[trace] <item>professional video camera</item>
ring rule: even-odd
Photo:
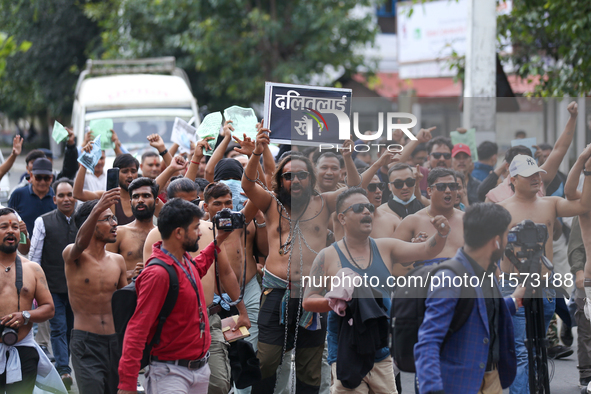
[[[232,231],[236,229],[240,229],[244,228],[245,224],[245,218],[242,212],[231,211],[229,208],[224,208],[215,215],[212,220],[216,227],[220,231]]]
[[[525,220],[513,227],[508,234],[508,242],[505,250],[505,254],[516,268],[521,272],[531,272],[531,263],[537,263],[540,258],[548,270],[553,270],[553,265],[543,254],[548,237],[548,231],[546,225],[540,224],[536,224],[530,220]],[[515,246],[521,249],[515,254]],[[539,259],[533,259],[536,255]]]

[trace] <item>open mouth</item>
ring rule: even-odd
[[[452,201],[452,197],[450,196],[446,196],[443,198],[444,202],[449,203]]]
[[[12,244],[16,243],[16,238],[12,236],[8,236],[4,238],[4,242],[9,243],[7,244]]]

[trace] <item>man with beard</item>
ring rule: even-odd
[[[115,188],[103,193],[100,199],[86,202],[80,206],[73,217],[79,229],[75,243],[67,246],[63,252],[69,300],[74,316],[74,326],[72,331],[70,348],[74,370],[79,391],[86,394],[116,393],[118,380],[117,367],[119,359],[117,337],[114,326],[111,305],[111,299],[114,291],[127,285],[127,272],[124,259],[120,255],[108,252],[105,248],[107,243],[115,243],[117,236],[117,219],[110,208],[120,197],[120,188]]]
[[[591,174],[591,144],[579,156],[575,164],[569,173],[567,183],[571,180],[576,181],[584,169],[585,177],[582,193],[580,199],[568,200],[555,196],[541,197],[538,194],[543,184],[541,173],[546,171],[538,167],[534,158],[526,155],[518,155],[513,158],[509,168],[511,185],[515,192],[513,196],[499,203],[512,214],[511,227],[526,219],[546,225],[548,234],[553,234],[553,227],[557,217],[571,217],[588,212],[591,208],[591,186],[588,179]],[[518,375],[510,389],[510,393],[528,393],[528,351],[525,345],[525,313],[517,313],[513,318],[513,322],[516,329],[515,341],[518,364]],[[555,309],[555,295],[553,290],[544,289],[544,308],[545,330],[547,330]],[[505,276],[502,284],[504,294],[512,292],[514,287],[508,279],[508,274],[519,275],[518,271],[506,257],[501,263],[500,267]],[[552,262],[553,258],[553,242],[545,242],[545,256]],[[542,278],[546,278],[550,274],[546,268],[542,266]]]
[[[295,348],[296,376],[292,381],[298,392],[318,393],[321,382],[321,367],[326,331],[325,325],[320,323],[320,315],[300,311],[301,296],[300,275],[308,275],[316,254],[326,246],[327,231],[331,213],[335,210],[336,198],[346,189],[320,194],[315,191],[316,178],[312,164],[305,156],[288,155],[281,160],[273,177],[272,191],[267,191],[256,182],[262,174],[256,172],[260,157],[269,141],[269,129],[261,128],[258,132],[254,151],[242,177],[242,187],[249,198],[265,216],[269,248],[263,279],[263,292],[258,321],[259,328],[258,355],[261,365],[262,380],[252,386],[252,393],[272,393],[276,384],[276,372],[284,352]],[[349,185],[359,185],[361,180],[351,157],[353,142],[347,139],[342,148]],[[294,338],[297,332],[297,344]]]
[[[360,365],[353,360],[337,359],[337,347],[345,345],[346,340],[338,338],[339,319],[323,294],[326,291],[339,291],[323,282],[322,278],[337,276],[342,269],[348,269],[361,276],[371,277],[370,284],[376,277],[380,284],[371,286],[380,289],[384,304],[390,305],[390,288],[387,284],[388,276],[399,274],[396,267],[419,258],[427,259],[434,257],[443,249],[450,227],[444,216],[436,216],[431,223],[436,233],[426,243],[414,244],[391,239],[375,239],[369,235],[373,232],[375,207],[366,196],[365,190],[358,188],[350,188],[338,197],[336,209],[339,223],[344,228],[345,238],[322,250],[315,259],[306,288],[303,306],[305,310],[319,313],[331,311],[328,317],[328,339],[329,361],[332,365],[334,383],[332,393],[351,392],[365,392],[369,389],[377,393],[396,393],[396,388],[392,360],[387,346],[376,351],[373,369],[365,376],[361,376],[362,384],[353,391],[346,389],[337,378],[338,370],[354,369]]]
[[[55,316],[49,320],[49,326],[51,330],[51,343],[56,362],[56,367],[67,390],[72,384],[71,369],[69,365],[70,353],[69,349],[70,335],[73,325],[73,315],[69,300],[64,268],[64,261],[61,253],[68,244],[75,242],[78,228],[72,217],[75,210],[75,200],[73,196],[73,182],[67,178],[62,178],[54,182],[53,188],[55,195],[53,199],[58,208],[36,219],[30,248],[29,257],[33,262],[40,264],[45,273],[55,308]]]
[[[511,384],[516,374],[516,361],[513,337],[513,326],[510,318],[522,304],[525,288],[521,287],[502,298],[499,286],[494,276],[497,261],[503,256],[511,217],[510,213],[502,207],[492,204],[477,204],[468,208],[463,220],[463,235],[466,245],[457,251],[454,259],[460,262],[469,275],[485,279],[476,281],[479,285],[471,288],[476,292],[473,307],[465,325],[450,334],[449,329],[463,287],[454,285],[456,274],[448,269],[442,269],[435,274],[439,281],[432,281],[425,304],[424,320],[419,329],[417,342],[414,347],[415,364],[419,393],[500,393]],[[472,286],[473,280],[466,282]]]
[[[38,323],[46,321],[52,317],[54,313],[53,303],[43,271],[40,266],[21,257],[18,261],[17,251],[20,235],[19,220],[15,211],[10,208],[1,208],[0,214],[0,263],[3,272],[0,278],[0,323],[5,329],[10,328],[18,332],[17,341],[12,347],[0,342],[0,351],[8,371],[3,370],[0,376],[0,392],[15,393],[32,393],[34,389],[38,367],[42,365],[41,361],[51,368],[49,360],[40,354],[41,351],[34,342],[31,329],[34,323]],[[16,289],[17,272],[22,272],[22,289]],[[30,310],[33,300],[37,300],[38,308]]]
[[[458,185],[455,171],[445,168],[435,168],[430,171],[428,177],[428,186],[427,190],[430,196],[431,205],[403,219],[396,229],[394,237],[409,242],[414,238],[420,237],[419,232],[424,232],[428,236],[434,235],[434,230],[430,224],[432,219],[438,215],[442,215],[446,217],[449,222],[451,230],[444,249],[433,259],[421,262],[421,264],[430,264],[448,259],[455,255],[455,252],[464,244],[463,231],[463,224],[462,220],[464,213],[454,208],[454,206],[457,196]]]
[[[228,344],[225,340],[222,332],[221,319],[218,313],[222,308],[218,305],[213,304],[214,295],[216,288],[215,267],[212,263],[205,276],[201,278],[205,303],[207,310],[211,340],[209,364],[211,371],[208,393],[213,394],[227,394],[231,388],[230,367],[228,357]],[[224,247],[217,257],[220,280],[225,292],[234,300],[238,299],[240,292],[240,287],[236,276],[229,262]],[[171,182],[167,190],[169,198],[177,198],[195,204],[199,204],[198,187],[195,182],[187,178],[181,178]],[[148,235],[144,246],[143,261],[147,262],[154,250],[153,246],[162,240],[159,228],[154,228]],[[200,219],[199,224],[199,230],[201,234],[201,245],[206,245],[214,240],[212,223]],[[246,308],[243,301],[236,305],[239,315],[236,327],[244,326],[250,329],[251,325]],[[201,251],[199,249],[191,253],[191,257],[197,257]]]
[[[139,162],[130,154],[123,154],[116,157],[112,168],[119,168],[119,184],[121,192],[121,200],[111,207],[120,225],[126,225],[132,222],[134,218],[131,206],[131,201],[128,189],[131,182],[138,178],[138,174]],[[83,187],[86,174],[86,168],[80,164],[80,168],[76,176],[74,187],[74,197],[81,201],[88,201],[98,199],[103,195],[104,191],[94,191],[84,190]],[[170,164],[155,180],[160,189],[164,189],[167,182],[176,172],[186,168],[185,160],[179,157],[175,157]],[[90,152],[92,145],[92,141],[83,148],[86,152]],[[157,205],[156,215],[157,217],[159,207]]]
[[[163,239],[154,245],[152,254],[148,260],[158,259],[174,267],[179,281],[179,294],[175,305],[162,328],[159,342],[151,349],[151,361],[146,380],[147,392],[156,393],[172,392],[187,393],[206,393],[208,388],[210,371],[208,363],[211,338],[207,313],[207,307],[202,282],[214,260],[214,253],[222,251],[218,248],[231,233],[223,231],[218,233],[215,239],[204,248],[194,260],[189,253],[199,250],[198,242],[201,236],[200,223],[203,213],[196,205],[178,198],[174,198],[166,203],[161,211],[157,227]],[[138,295],[136,311],[130,320],[126,330],[120,367],[119,394],[136,393],[136,383],[145,344],[154,336],[158,322],[158,316],[169,289],[169,274],[161,267],[148,265],[136,279],[136,290]]]
[[[135,218],[130,224],[118,227],[117,242],[107,245],[107,251],[120,254],[125,260],[127,271],[128,282],[130,282],[132,277],[138,274],[143,267],[143,253],[145,240],[149,233],[154,228],[153,219],[155,208],[155,204],[158,193],[158,186],[154,180],[146,177],[142,177],[134,180],[129,186],[128,190],[131,200],[132,213]]]

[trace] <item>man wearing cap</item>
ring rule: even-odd
[[[14,191],[11,196],[8,202],[8,206],[16,210],[19,214],[26,225],[28,234],[33,234],[34,223],[36,218],[48,212],[55,210],[57,207],[53,200],[54,193],[50,186],[53,180],[52,163],[46,158],[39,158],[34,161],[33,166],[31,171],[32,175],[30,183]]]
[[[481,182],[473,177],[471,174],[473,166],[470,147],[465,144],[459,143],[453,147],[452,154],[452,166],[455,171],[458,171],[463,173],[465,177],[465,186],[469,204],[474,204],[479,202],[478,195],[478,188]]]
[[[511,186],[516,194],[500,203],[505,208],[509,211],[512,217],[510,228],[526,219],[547,226],[548,234],[553,234],[553,226],[557,217],[571,217],[588,212],[591,208],[591,185],[588,177],[591,173],[591,146],[588,146],[581,154],[569,174],[569,179],[577,181],[584,165],[585,179],[581,198],[576,200],[568,200],[558,197],[541,197],[537,194],[542,186],[542,179],[541,174],[546,172],[539,168],[534,158],[526,155],[516,155],[509,166]],[[513,318],[515,330],[516,352],[518,365],[517,376],[511,388],[510,393],[528,393],[528,354],[524,343],[525,337],[525,315],[524,311],[519,311]],[[510,295],[514,289],[509,279],[509,274],[518,275],[518,271],[506,257],[501,263],[501,268],[504,278],[501,284],[504,295]],[[553,290],[544,290],[543,294],[545,326],[546,331],[554,313],[555,305],[555,295]],[[551,262],[553,259],[553,242],[545,242],[545,255]],[[551,275],[543,265],[542,276]]]

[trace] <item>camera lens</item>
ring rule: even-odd
[[[5,345],[9,346],[13,346],[18,340],[18,333],[14,329],[6,327],[4,327],[4,329],[2,333],[2,341]]]

